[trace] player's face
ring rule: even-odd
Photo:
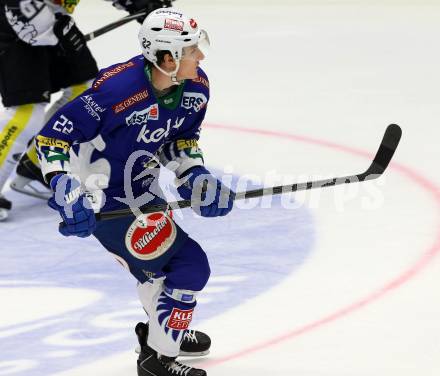
[[[197,45],[194,46],[184,47],[179,69],[177,73],[177,79],[181,80],[186,79],[194,79],[198,76],[197,72],[197,68],[202,60],[206,57],[205,56]]]

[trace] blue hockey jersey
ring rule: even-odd
[[[100,71],[91,88],[60,109],[46,124],[36,138],[36,144],[44,177],[58,171],[71,172],[71,159],[77,157],[90,159],[86,162],[79,163],[83,169],[85,165],[104,160],[97,172],[106,174],[109,178],[101,188],[105,195],[105,203],[101,211],[112,210],[128,206],[113,197],[126,197],[127,181],[135,197],[139,196],[148,189],[149,179],[144,170],[157,168],[157,161],[164,165],[173,162],[173,169],[178,177],[191,167],[203,164],[203,157],[197,142],[209,99],[209,81],[202,69],[198,68],[198,78],[184,81],[172,94],[159,99],[155,97],[148,75],[145,58],[141,54],[123,63],[114,65]],[[82,156],[81,147],[86,144],[93,144],[92,148]],[[146,176],[140,179],[135,178],[141,174]]]

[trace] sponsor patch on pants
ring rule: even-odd
[[[138,217],[131,225],[127,231],[125,238],[125,243],[128,250],[134,257],[143,260],[152,260],[157,258],[164,254],[173,244],[177,235],[177,228],[170,216],[167,213],[157,212],[156,213],[144,214]]]
[[[193,309],[187,310],[182,310],[177,308],[173,308],[169,319],[167,323],[167,327],[172,329],[181,330],[187,330],[192,319]]]

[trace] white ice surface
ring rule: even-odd
[[[210,78],[212,97],[201,141],[208,165],[220,170],[226,165],[240,176],[247,174],[266,183],[348,174],[361,171],[369,164],[366,157],[324,145],[329,142],[374,154],[387,124],[395,122],[402,126],[404,135],[393,164],[381,181],[295,194],[298,216],[293,209],[273,212],[294,226],[309,225],[302,215],[311,215],[315,238],[307,258],[277,283],[225,311],[197,321],[197,327],[209,333],[213,340],[212,354],[205,360],[189,361],[207,369],[209,375],[340,376],[436,376],[440,374],[440,237],[439,233],[440,183],[440,125],[440,54],[438,46],[440,35],[440,4],[435,1],[270,1],[225,1],[179,0],[175,5],[192,14],[211,34],[212,50],[203,65]],[[18,206],[10,221],[0,225],[4,254],[0,268],[0,347],[5,350],[10,347],[6,333],[26,332],[34,319],[43,327],[52,320],[66,319],[66,312],[71,312],[75,321],[66,326],[66,330],[81,330],[81,314],[85,323],[92,314],[91,304],[109,306],[110,319],[101,311],[91,326],[108,328],[98,336],[105,344],[97,347],[95,360],[82,364],[80,350],[87,351],[87,334],[76,336],[61,332],[41,334],[47,359],[68,359],[59,375],[135,375],[135,355],[130,345],[115,352],[105,345],[120,337],[134,338],[132,327],[138,318],[135,289],[130,299],[114,288],[111,305],[100,290],[116,282],[106,280],[110,274],[127,285],[132,281],[107,258],[99,259],[101,250],[92,239],[65,242],[56,232],[57,217],[41,203],[10,193]],[[137,26],[134,22],[89,43],[101,67],[137,55]],[[238,220],[261,221],[262,216],[249,210],[245,217],[236,215],[208,228],[214,235],[202,238],[209,254],[221,256],[228,246],[227,228],[245,236],[249,225]],[[123,15],[101,0],[82,1],[75,18],[86,33]],[[229,298],[241,296],[239,274],[214,277],[205,296],[201,296],[200,311],[215,310],[216,293]],[[32,373],[33,368],[45,369],[28,354],[33,351],[24,343],[8,353],[12,358],[0,358],[0,375]],[[300,242],[294,228],[283,237],[268,211],[257,242],[277,235],[285,240],[285,251]],[[73,266],[78,272],[78,287],[73,279],[63,286],[56,271]],[[267,272],[260,270],[263,283],[279,266],[269,246],[267,253]],[[253,249],[247,249],[247,239],[233,238],[253,268]],[[202,234],[208,230],[204,220],[191,219],[189,233]],[[94,274],[80,267],[90,261],[101,263]],[[219,264],[236,261],[230,258],[214,258]],[[44,273],[31,273],[34,261]],[[311,143],[292,136],[304,136],[314,139]],[[237,132],[238,128],[254,129],[254,132]],[[89,291],[86,278],[95,281]],[[257,131],[272,131],[264,136]]]

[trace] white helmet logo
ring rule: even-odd
[[[183,32],[183,28],[184,24],[183,22],[178,20],[172,19],[167,18],[166,20],[165,18],[164,28],[169,30],[173,30]]]

